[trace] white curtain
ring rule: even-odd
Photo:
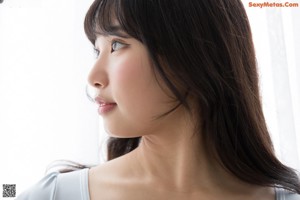
[[[249,1],[243,1],[248,14],[252,29],[260,74],[260,78],[261,94],[263,102],[264,111],[270,132],[272,136],[277,156],[286,164],[299,170],[300,166],[299,158],[300,152],[300,37],[300,4],[296,7],[264,7],[262,8],[249,6]]]
[[[63,0],[5,0],[0,6],[0,155],[1,159],[0,172],[0,184],[16,184],[18,194],[43,177],[47,166],[50,162],[60,159],[67,159],[86,164],[95,164],[99,162],[98,146],[99,120],[97,109],[87,98],[85,92],[85,87],[87,83],[87,75],[94,62],[93,48],[84,34],[83,25],[84,16],[92,0],[85,1]]]

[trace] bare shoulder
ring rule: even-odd
[[[129,196],[131,191],[136,191],[141,184],[137,181],[134,170],[132,168],[130,161],[130,156],[124,156],[121,157],[97,166],[90,169],[88,177],[89,186],[90,200],[103,199],[126,199],[125,196]]]
[[[118,174],[119,172],[115,160],[114,161],[110,161],[97,166],[92,168],[89,170],[88,179],[90,198],[92,200],[104,198],[102,199],[108,199],[110,191],[112,191],[118,184],[120,180],[118,179],[121,179]]]
[[[95,183],[99,184],[100,183],[107,183],[113,180],[116,180],[116,178],[120,177],[120,173],[123,173],[121,172],[126,170],[119,167],[122,165],[125,167],[126,167],[127,163],[121,160],[124,160],[120,158],[117,158],[117,159],[110,161],[104,163],[97,166],[93,167],[89,170],[89,183],[95,184]]]

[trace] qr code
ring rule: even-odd
[[[16,184],[3,184],[3,197],[15,197],[16,195]]]

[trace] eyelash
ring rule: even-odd
[[[94,47],[94,53],[96,58],[98,58],[98,57],[100,53],[100,51]]]
[[[112,40],[111,45],[111,53],[120,49],[126,46],[128,45],[123,42],[118,41],[116,40]],[[121,45],[122,46],[117,49],[113,49],[115,48],[114,45],[117,44]]]
[[[123,49],[121,48],[125,47],[129,45],[127,44],[126,43],[115,40],[112,40],[111,43],[111,53],[112,53],[119,50],[119,49]],[[96,56],[96,58],[99,56],[100,52],[95,46],[94,48],[94,52]],[[121,45],[122,46],[117,49],[114,48],[117,48],[113,46],[117,44]]]

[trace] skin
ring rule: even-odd
[[[110,111],[102,115],[105,127],[108,133],[115,137],[133,137],[142,136],[141,143],[137,149],[123,156],[89,169],[89,191],[91,200],[141,200],[163,200],[168,199],[177,200],[188,199],[195,200],[204,199],[215,200],[219,199],[232,200],[275,200],[274,189],[251,185],[240,180],[226,171],[216,163],[203,148],[201,134],[194,134],[195,117],[181,106],[170,114],[162,118],[156,118],[178,105],[161,80],[155,76],[146,48],[138,41],[132,38],[98,35],[95,46],[100,52],[96,62],[89,76],[89,83],[98,89],[101,97],[107,101],[116,103],[115,107]],[[113,41],[118,41],[124,44],[117,44]]]
[[[100,52],[94,67],[91,72],[89,78],[90,84],[96,86],[99,90],[101,98],[108,102],[112,102],[118,104],[113,111],[103,115],[104,124],[107,131],[112,135],[118,137],[136,137],[142,135],[152,134],[161,125],[161,121],[154,119],[173,108],[177,104],[164,91],[159,84],[153,74],[151,67],[151,63],[147,55],[147,52],[143,45],[136,40],[131,38],[123,38],[114,36],[104,37],[99,36],[95,43],[96,49]],[[113,48],[117,49],[112,52]]]

